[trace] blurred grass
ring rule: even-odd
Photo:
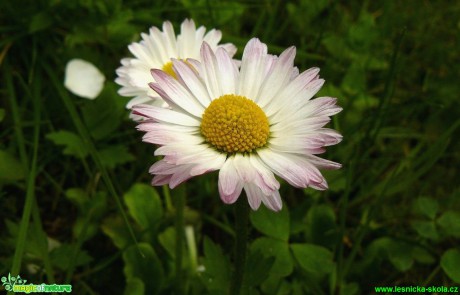
[[[123,220],[129,225],[132,236],[145,242],[145,228],[141,232],[118,197],[109,200],[99,220],[88,214],[88,223],[97,230],[88,240],[85,230],[75,237],[74,229],[80,217],[77,208],[65,195],[69,189],[80,188],[89,195],[90,204],[97,192],[121,197],[136,183],[149,183],[148,166],[154,162],[153,147],[142,143],[124,108],[127,99],[116,95],[117,85],[107,82],[102,95],[94,101],[87,101],[67,93],[62,84],[65,63],[72,58],[84,58],[101,69],[109,81],[113,81],[120,59],[130,55],[126,46],[153,25],[159,26],[165,20],[171,20],[177,30],[184,17],[192,17],[197,24],[223,30],[223,41],[236,43],[239,57],[249,37],[258,36],[275,55],[292,44],[297,47],[296,65],[302,70],[318,65],[326,84],[319,95],[336,96],[344,110],[330,123],[344,135],[344,142],[327,149],[325,157],[343,164],[342,170],[325,173],[331,189],[325,192],[293,189],[284,183],[281,190],[284,203],[290,210],[290,242],[322,245],[333,253],[336,264],[335,275],[330,274],[329,281],[306,274],[298,264],[288,279],[272,278],[272,282],[282,282],[273,288],[265,281],[259,289],[260,293],[282,294],[282,288],[298,294],[350,294],[373,293],[372,285],[454,285],[440,261],[447,249],[458,248],[459,237],[450,212],[460,212],[460,188],[458,183],[460,106],[458,100],[459,29],[460,6],[457,2],[409,1],[228,1],[206,0],[158,1],[154,5],[147,1],[54,1],[47,1],[10,1],[0,3],[0,65],[2,69],[0,111],[4,109],[4,118],[0,118],[0,149],[8,158],[8,166],[0,176],[0,206],[3,210],[0,221],[0,277],[10,272],[29,278],[30,283],[71,281],[79,294],[118,293],[124,288],[126,271],[122,255],[129,244],[120,249],[99,227],[112,219],[118,221],[123,232]],[[223,205],[217,196],[216,173],[189,181],[187,185],[187,205],[184,215],[185,223],[195,227],[200,259],[206,259],[201,246],[205,237],[209,237],[227,252],[232,247],[233,224],[231,207]],[[160,221],[155,237],[149,240],[166,270],[172,269],[166,231],[174,224],[172,204],[176,194],[163,190],[168,209]],[[67,155],[46,136],[61,130],[73,133],[89,151],[88,156]],[[71,247],[70,256],[76,264],[64,265],[56,261],[63,257],[45,248],[45,235]],[[310,221],[319,206],[329,208],[333,214],[330,228],[314,227]],[[415,205],[422,196],[440,205],[430,221]],[[192,274],[184,273],[188,292],[204,294],[203,283]],[[100,154],[113,146],[124,162],[102,162]],[[39,248],[44,257],[34,257],[29,241],[37,234],[43,239]],[[82,265],[76,263],[82,252],[93,259]],[[31,273],[26,267],[34,263],[47,270]],[[167,273],[162,293],[167,294],[172,280]],[[332,240],[311,234],[317,231],[331,233]],[[432,234],[417,227],[421,222],[437,233]],[[19,233],[9,231],[9,221],[18,225]],[[95,113],[100,115],[101,125],[94,120]],[[260,235],[254,230],[251,237],[256,238]]]

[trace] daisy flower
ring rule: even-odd
[[[288,48],[279,57],[267,54],[267,46],[254,38],[245,46],[240,69],[233,62],[229,53],[223,49],[212,50],[211,46],[204,42],[201,48],[201,63],[193,60],[173,60],[173,66],[177,79],[160,70],[151,70],[155,82],[149,85],[170,105],[169,109],[144,104],[135,106],[133,112],[148,119],[138,124],[138,129],[145,132],[143,141],[161,146],[154,153],[165,157],[150,167],[150,173],[155,175],[152,181],[153,186],[168,184],[172,188],[194,176],[218,170],[218,189],[223,203],[234,204],[244,188],[251,208],[255,211],[262,203],[271,210],[278,211],[283,207],[279,192],[280,184],[275,175],[297,188],[311,187],[320,190],[328,189],[327,183],[318,168],[329,169],[341,168],[339,164],[315,156],[325,151],[324,147],[341,142],[342,136],[335,131],[324,127],[330,121],[330,117],[342,110],[336,103],[336,98],[324,97],[311,99],[325,82],[318,77],[319,69],[313,68],[301,73],[293,66],[295,47]]]
[[[193,20],[186,19],[181,25],[181,33],[176,37],[172,24],[168,21],[163,23],[163,32],[154,26],[150,28],[149,34],[141,33],[142,41],[130,44],[128,48],[135,58],[125,58],[121,60],[122,66],[116,70],[118,77],[115,82],[123,87],[119,91],[120,96],[135,97],[129,101],[127,105],[128,110],[137,104],[146,103],[161,106],[165,102],[159,98],[156,92],[149,87],[147,83],[152,82],[151,69],[160,69],[174,76],[175,74],[172,69],[172,65],[171,58],[182,59],[184,60],[188,58],[199,59],[200,55],[200,49],[203,41],[207,42],[212,49],[225,48],[231,57],[236,51],[236,47],[232,44],[223,44],[219,45],[222,35],[221,31],[213,29],[206,33],[206,28],[202,26],[197,29]]]

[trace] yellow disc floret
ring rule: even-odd
[[[208,143],[215,147],[218,151],[229,153],[240,153],[251,152],[256,149],[264,146],[267,142],[269,135],[269,124],[268,119],[263,110],[255,103],[246,97],[230,94],[214,99],[204,112],[201,124],[201,132]]]
[[[162,70],[173,77],[177,80],[177,78],[176,74],[173,69],[173,63],[171,62],[167,62],[169,63],[164,64],[162,68]]]

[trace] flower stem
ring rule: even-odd
[[[244,273],[246,265],[247,244],[248,238],[248,227],[249,207],[247,199],[241,196],[240,196],[236,202],[235,213],[235,229],[236,233],[235,252],[235,267],[233,277],[231,282],[230,291],[230,295],[239,295],[241,291],[244,280]]]
[[[184,222],[185,198],[186,193],[185,190],[185,183],[176,188],[174,197],[175,201],[175,226],[176,238],[175,259],[176,285],[178,294],[184,294],[184,287],[182,265],[183,243],[185,228]]]

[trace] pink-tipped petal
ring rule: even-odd
[[[188,88],[191,93],[199,102],[203,107],[207,107],[210,103],[211,99],[202,79],[198,75],[196,71],[187,64],[193,63],[191,59],[187,59],[187,63],[179,60],[173,61],[173,66],[178,75],[178,78],[181,82],[184,85]],[[202,66],[199,63],[194,66],[192,65],[194,68]]]
[[[167,96],[171,100],[184,111],[190,113],[196,117],[200,117],[204,111],[204,107],[191,95],[189,91],[179,84],[179,82],[171,76],[160,70],[152,70],[152,75],[157,83],[161,89]]]
[[[155,175],[152,180],[151,184],[153,185],[151,186],[160,186],[164,185],[169,184],[170,180],[172,176],[173,175]]]
[[[234,159],[231,157],[226,160],[219,173],[219,179],[218,184],[220,188],[220,191],[225,195],[229,195],[235,191],[238,186],[241,182],[238,174],[235,168],[234,163]]]
[[[236,89],[236,82],[238,78],[238,70],[235,64],[226,50],[222,48],[218,48],[216,52],[216,58],[218,66],[218,70],[220,74],[221,86],[221,90],[223,94],[235,93]]]
[[[217,62],[216,57],[210,46],[204,41],[201,48],[201,57],[204,68],[203,72],[204,76],[202,77],[205,82],[205,85],[207,85],[207,89],[212,99],[217,98],[224,94],[222,91],[220,75]]]
[[[257,210],[260,206],[262,200],[261,195],[262,194],[260,190],[255,185],[251,184],[246,184],[244,187],[248,201],[249,204],[252,210]]]
[[[277,190],[271,194],[267,196],[265,195],[262,196],[262,201],[266,207],[276,212],[280,211],[282,208],[282,202],[281,197],[278,190]]]
[[[148,118],[154,119],[154,120],[163,122],[186,126],[200,126],[200,121],[187,115],[180,112],[175,111],[148,105],[137,105],[132,108],[137,114],[142,115]]]
[[[241,95],[253,100],[255,99],[265,78],[264,74],[269,60],[267,58],[267,46],[259,41],[256,37],[249,41],[244,50],[241,64],[239,84],[238,85],[237,94]]]
[[[256,101],[261,107],[264,107],[272,102],[273,99],[277,96],[279,92],[285,89],[286,85],[290,82],[292,73],[293,64],[296,52],[295,47],[290,47],[284,51],[276,61],[271,72],[266,78],[262,85]]]

